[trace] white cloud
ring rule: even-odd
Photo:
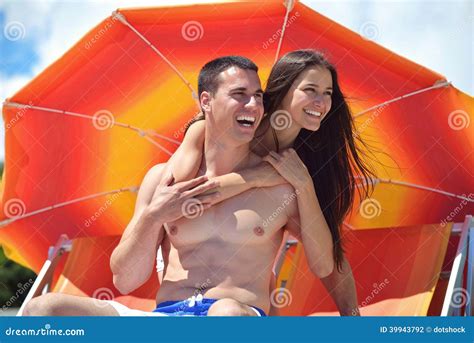
[[[30,79],[42,72],[46,67],[61,57],[73,44],[79,40],[91,29],[111,14],[116,8],[133,7],[144,7],[163,6],[165,2],[158,0],[108,0],[96,1],[68,2],[61,0],[23,1],[10,1],[0,4],[0,8],[6,15],[6,23],[17,21],[25,25],[25,38],[34,33],[38,38],[38,43],[36,47],[36,52],[39,57],[39,61],[33,68],[33,75],[29,75]],[[0,93],[2,101],[6,96],[11,96],[18,89],[13,88],[18,85],[19,77],[12,80],[2,79],[6,84],[5,90]],[[192,0],[172,0],[166,2],[166,6],[196,3]],[[212,2],[212,0],[201,0],[200,2]]]
[[[0,99],[5,100],[6,98],[11,96],[24,86],[29,82],[31,78],[27,76],[18,76],[10,77],[6,78],[4,75],[0,74]]]

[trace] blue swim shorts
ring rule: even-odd
[[[166,301],[158,304],[156,308],[153,312],[157,313],[161,313],[165,314],[169,316],[207,316],[207,312],[211,305],[220,299],[202,298],[204,297],[200,294],[181,301]],[[257,316],[266,317],[266,315],[264,311],[257,307],[249,306],[256,312]]]

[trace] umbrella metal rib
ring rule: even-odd
[[[419,189],[448,196],[458,198],[470,202],[474,202],[474,200],[466,196],[453,193],[445,191],[435,188],[424,186],[412,183],[401,181],[389,179],[375,178],[371,178],[371,183],[375,185],[379,183],[385,183]],[[367,182],[362,182],[357,185],[365,185]],[[355,177],[360,179],[362,177]]]
[[[15,221],[39,214],[51,210],[69,205],[75,203],[96,198],[99,197],[112,194],[127,192],[137,192],[139,188],[138,186],[133,186],[129,187],[126,187],[110,191],[102,192],[93,194],[63,202],[59,203],[40,209],[30,212],[24,214],[20,216],[16,216],[5,220],[0,221],[0,227],[5,226]]]
[[[122,188],[115,190],[93,194],[75,199],[69,201],[56,204],[18,216],[1,221],[0,222],[0,227],[5,226],[15,221],[38,214],[60,207],[62,207],[70,204],[88,200],[106,195],[128,191],[132,192],[136,192],[140,188],[137,186],[132,186],[130,187]],[[463,195],[458,195],[454,193],[443,191],[439,189],[424,186],[406,182],[388,179],[372,178],[371,180],[373,184],[382,183],[387,183],[402,186],[419,189],[451,197],[459,198],[468,202],[474,202],[474,199],[472,199]],[[343,223],[348,227],[353,228],[349,224]],[[361,182],[357,184],[359,185],[365,184]]]
[[[116,120],[106,118],[108,121],[107,125],[113,126],[117,126],[135,131],[141,136],[145,138],[164,152],[171,156],[172,154],[170,151],[149,137],[151,135],[155,136],[179,146],[181,143],[178,141],[163,135],[157,133],[151,130],[147,131],[131,125],[118,122],[114,121]],[[3,105],[8,107],[23,108],[34,109],[36,110],[60,114],[86,119],[93,121],[94,122],[100,119],[86,114],[68,111],[50,108],[19,103],[6,101]]]
[[[192,96],[195,101],[197,105],[198,109],[200,109],[200,105],[199,103],[197,94],[193,88],[190,83],[174,65],[144,36],[126,20],[125,16],[117,10],[113,12],[112,16],[128,27],[142,40],[157,54],[159,55],[178,76],[185,84],[189,88],[192,93]]]
[[[389,104],[409,97],[426,92],[427,91],[435,89],[444,87],[448,87],[452,83],[448,81],[442,81],[444,82],[435,83],[435,85],[415,91],[392,99],[384,102],[380,104],[376,105],[356,114],[353,117],[354,119],[359,117],[369,112],[374,110],[385,106]]]
[[[451,82],[445,81],[436,84],[430,87],[424,88],[392,99],[367,109],[354,115],[354,119],[359,117],[369,112],[385,106],[391,103],[416,95],[423,93],[427,91],[451,85]],[[92,120],[96,120],[94,117],[89,115],[78,113],[55,109],[13,102],[4,101],[4,106],[7,106],[21,108],[29,108],[39,110],[84,118]],[[179,146],[180,142],[171,138],[159,134],[151,130],[147,131],[130,125],[114,121],[109,124],[133,130],[137,132],[141,136],[145,137],[151,134],[152,135],[173,143]],[[163,151],[171,156],[173,154],[158,143],[147,137],[147,139]]]
[[[287,0],[285,3],[286,8],[286,12],[284,20],[278,45],[275,57],[274,63],[276,63],[278,59],[280,52],[283,39],[285,32],[286,27],[288,20],[289,14],[292,9],[294,4],[294,0]]]

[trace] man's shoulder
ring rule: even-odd
[[[153,166],[149,169],[146,175],[154,176],[158,177],[161,176],[167,164],[165,163],[161,163]]]
[[[167,164],[165,163],[162,163],[155,165],[148,170],[144,178],[142,183],[142,187],[156,187],[161,181],[167,168],[166,169]]]

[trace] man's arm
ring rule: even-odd
[[[137,288],[148,279],[152,271],[154,265],[154,261],[158,247],[163,237],[164,231],[161,223],[152,221],[150,216],[143,213],[150,203],[156,188],[159,184],[162,178],[165,165],[161,164],[153,167],[149,170],[141,184],[137,198],[133,217],[125,230],[119,243],[113,252],[111,257],[110,264],[113,275],[113,281],[116,288],[123,294],[127,294]]]
[[[334,270],[329,276],[320,279],[336,304],[341,316],[358,316],[360,315],[358,306],[356,289],[351,267],[347,260],[344,257],[342,263],[342,269],[340,272],[336,267]]]
[[[217,203],[226,200],[253,188],[267,187],[271,187],[279,185],[286,184],[287,182],[268,162],[262,162],[254,167],[245,169],[227,174],[211,178],[210,180],[216,181],[219,183],[219,187],[214,190],[217,191],[222,195],[214,202]]]
[[[235,196],[253,188],[260,187],[270,187],[281,184],[286,183],[286,180],[278,174],[274,168],[268,162],[263,162],[254,167],[215,177],[211,179],[219,182],[220,186],[214,191],[219,191],[221,195],[217,201],[220,202]],[[167,163],[166,168],[171,171],[176,182],[186,181],[195,177],[199,169],[203,153],[205,129],[205,120],[199,120],[191,125],[185,135],[182,143]]]
[[[193,178],[197,175],[201,163],[204,147],[205,125],[205,120],[198,120],[189,127],[185,135],[181,144],[171,157],[167,163],[167,168],[172,171],[175,181],[178,182],[189,180]]]
[[[157,250],[165,234],[163,224],[177,220],[183,216],[183,206],[191,197],[201,202],[203,210],[208,209],[212,203],[221,194],[217,193],[206,195],[201,195],[206,191],[215,188],[218,184],[212,181],[207,182],[207,177],[203,176],[189,181],[173,184],[173,177],[170,172],[164,173],[164,165],[159,165],[152,168],[145,177],[140,188],[134,215],[126,229],[119,244],[112,254],[110,263],[113,274],[114,285],[123,294],[127,294],[140,286],[150,277],[154,264]]]

